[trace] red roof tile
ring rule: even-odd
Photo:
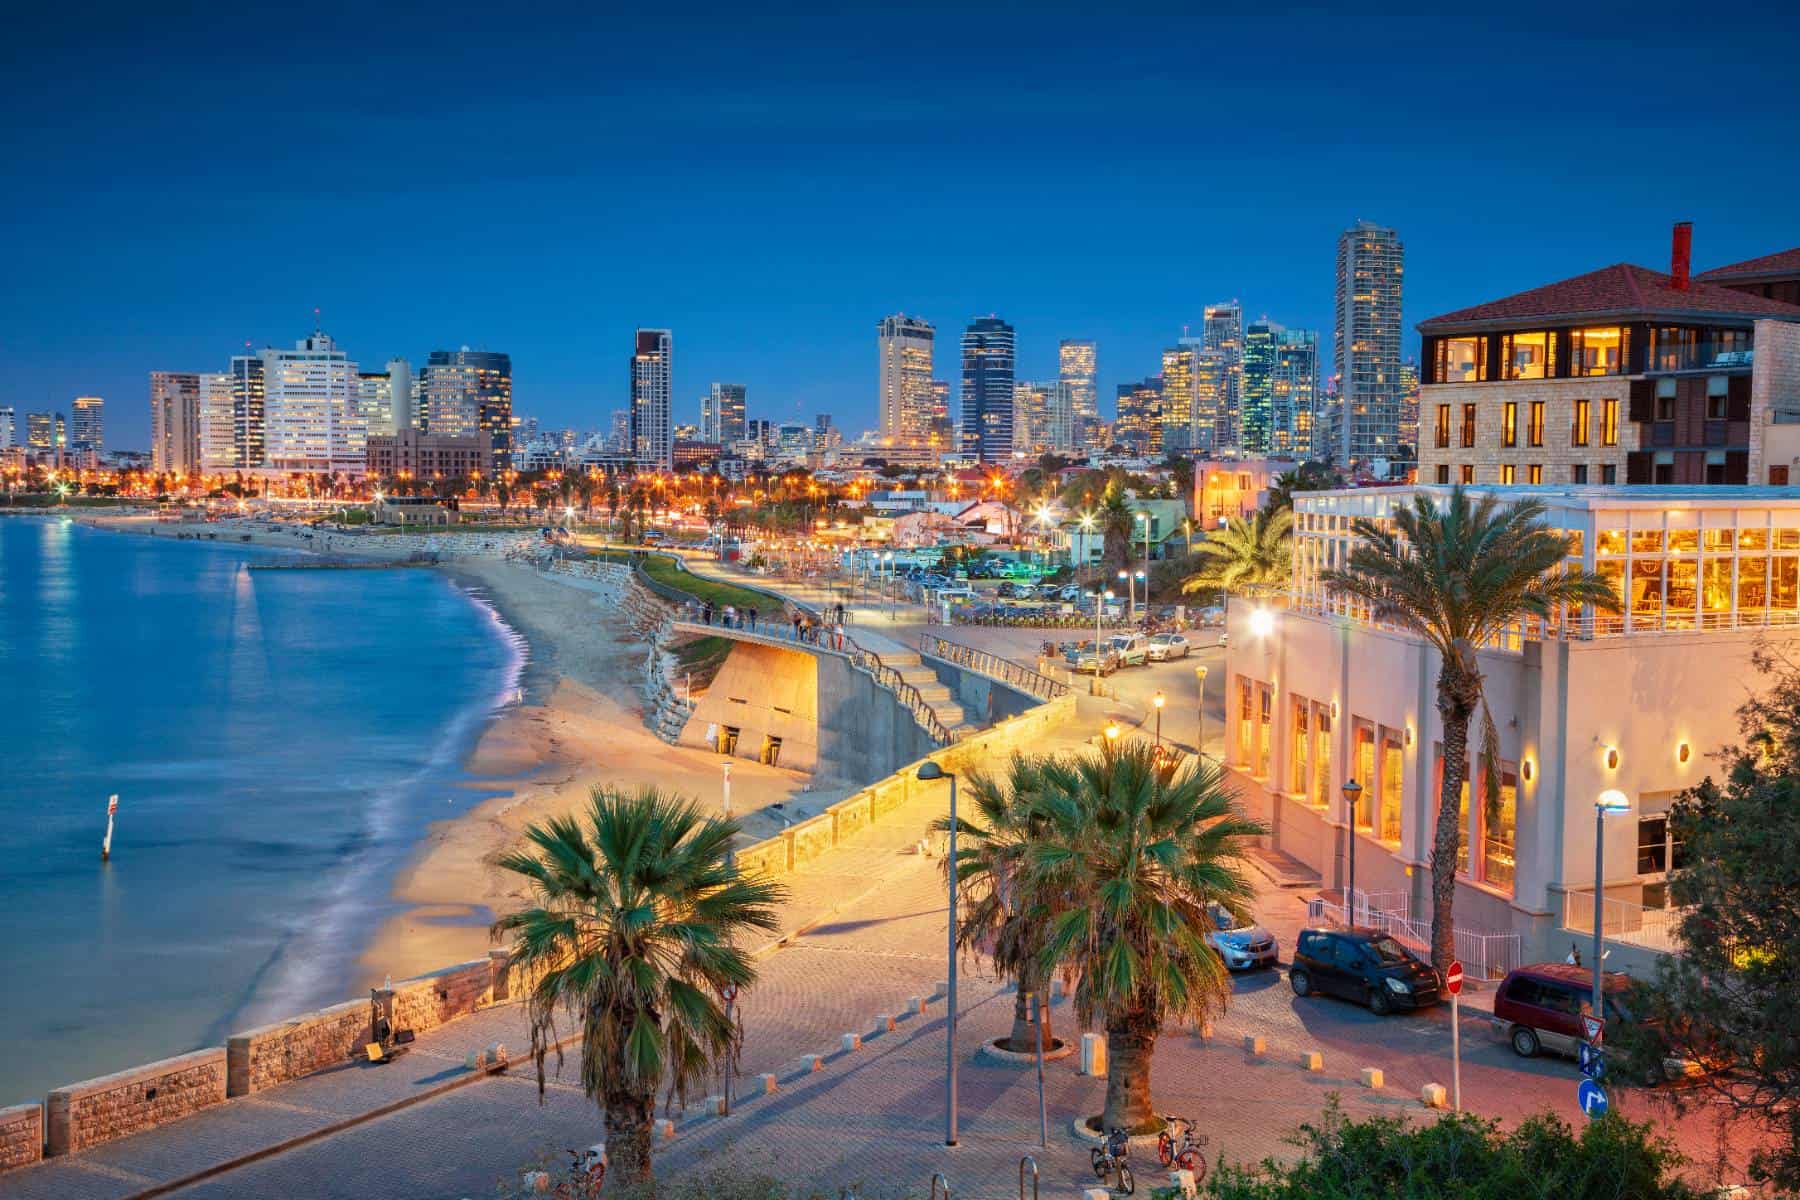
[[[1723,316],[1746,318],[1765,317],[1800,321],[1800,307],[1697,281],[1684,291],[1673,287],[1670,275],[1628,264],[1617,264],[1589,273],[1425,320],[1417,327],[1424,332],[1436,332],[1463,326],[1602,317],[1631,318],[1659,318]]]
[[[1695,276],[1698,280],[1736,280],[1754,276],[1773,275],[1800,275],[1800,247],[1708,270]]]

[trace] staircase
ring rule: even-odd
[[[913,688],[955,741],[977,731],[977,727],[969,721],[965,709],[955,700],[951,689],[939,681],[934,671],[925,664],[917,652],[905,649],[894,643],[883,645],[870,645],[868,635],[860,635],[864,646],[878,656],[882,665],[893,669],[900,679]]]

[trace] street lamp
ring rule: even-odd
[[[947,975],[948,997],[946,1056],[947,1068],[945,1101],[946,1105],[946,1146],[957,1145],[957,1060],[956,1056],[957,1000],[956,903],[957,869],[957,775],[946,771],[935,760],[926,760],[915,773],[918,780],[928,782],[947,778],[950,783],[947,878],[948,931],[947,946],[948,971]]]
[[[1117,578],[1127,583],[1128,593],[1128,604],[1127,625],[1135,621],[1135,587],[1130,574],[1127,570],[1122,569],[1117,572]]]
[[[1353,779],[1349,779],[1341,788],[1348,812],[1348,887],[1346,895],[1346,905],[1347,921],[1350,926],[1355,927],[1355,869],[1357,806],[1364,788]]]
[[[1197,716],[1198,720],[1196,742],[1196,754],[1204,760],[1204,691],[1207,669],[1203,664],[1195,667],[1197,682]]]
[[[1103,732],[1109,746],[1116,744],[1121,734],[1121,728],[1116,721],[1110,721],[1104,728]]]
[[[1154,694],[1152,702],[1155,711],[1156,725],[1155,737],[1157,749],[1161,750],[1161,729],[1162,711],[1166,702],[1164,693],[1159,690]]]
[[[1593,912],[1593,974],[1591,1010],[1595,1019],[1603,1019],[1603,979],[1602,975],[1603,939],[1604,869],[1604,818],[1609,814],[1624,814],[1630,811],[1630,798],[1619,789],[1607,789],[1597,797],[1595,805],[1596,828],[1595,885]]]
[[[1094,673],[1091,694],[1100,695],[1101,655],[1101,624],[1105,603],[1114,598],[1114,594],[1110,589],[1103,592],[1096,591],[1096,632],[1093,669]]]

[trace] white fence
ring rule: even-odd
[[[1609,898],[1605,900],[1602,915],[1602,937],[1663,953],[1680,954],[1679,928],[1685,909],[1657,909]],[[1592,936],[1594,927],[1594,893],[1571,891],[1564,894],[1563,925],[1567,930]]]
[[[1456,956],[1467,976],[1474,979],[1499,980],[1521,963],[1521,939],[1517,933],[1486,933],[1457,928],[1454,935]],[[1402,913],[1378,907],[1373,901],[1399,895],[1395,893],[1378,893],[1373,896],[1358,891],[1355,925],[1379,930],[1391,936],[1410,952],[1427,961],[1431,958],[1431,925],[1429,920],[1412,920]],[[1314,898],[1308,904],[1308,922],[1324,921],[1337,925],[1345,925],[1345,906]]]

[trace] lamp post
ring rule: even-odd
[[[947,904],[948,908],[947,969],[948,997],[946,1057],[946,1146],[957,1145],[957,1076],[956,1039],[957,1017],[956,890],[957,884],[957,775],[945,771],[935,760],[928,760],[918,768],[916,779],[927,782],[947,778],[950,783],[950,802],[948,844],[948,875]]]
[[[1155,738],[1156,746],[1159,752],[1162,744],[1161,737],[1161,728],[1162,712],[1166,702],[1164,693],[1159,690],[1154,694],[1152,702],[1155,713],[1156,726],[1155,731]]]
[[[1135,619],[1135,587],[1129,571],[1122,569],[1117,572],[1117,578],[1127,583],[1128,592],[1128,604],[1127,625],[1133,623]]]
[[[1144,560],[1143,577],[1147,580],[1151,551],[1151,539],[1153,523],[1150,512],[1141,509],[1137,515],[1139,521],[1143,522],[1144,532]],[[1146,581],[1145,594],[1146,608],[1148,599],[1148,587]]]
[[[1149,616],[1148,599],[1149,591],[1147,575],[1141,571],[1136,574],[1136,579],[1141,582],[1144,594],[1144,602],[1146,613],[1146,623]]]
[[[1096,592],[1096,632],[1094,658],[1094,674],[1091,694],[1098,695],[1100,691],[1101,660],[1101,625],[1105,602],[1111,600],[1115,594],[1110,590]]]
[[[1591,1011],[1596,1018],[1603,1019],[1603,974],[1602,969],[1603,947],[1604,861],[1604,818],[1609,814],[1621,814],[1630,811],[1629,796],[1617,789],[1607,789],[1597,797],[1595,805],[1595,836],[1596,840],[1592,959],[1593,973]]]
[[[1207,673],[1207,669],[1203,664],[1195,668],[1197,680],[1197,720],[1196,753],[1199,758],[1204,759],[1204,689]]]
[[[1355,927],[1355,868],[1357,808],[1363,789],[1354,779],[1350,779],[1342,786],[1342,792],[1348,811],[1348,887],[1346,895],[1347,924]]]

